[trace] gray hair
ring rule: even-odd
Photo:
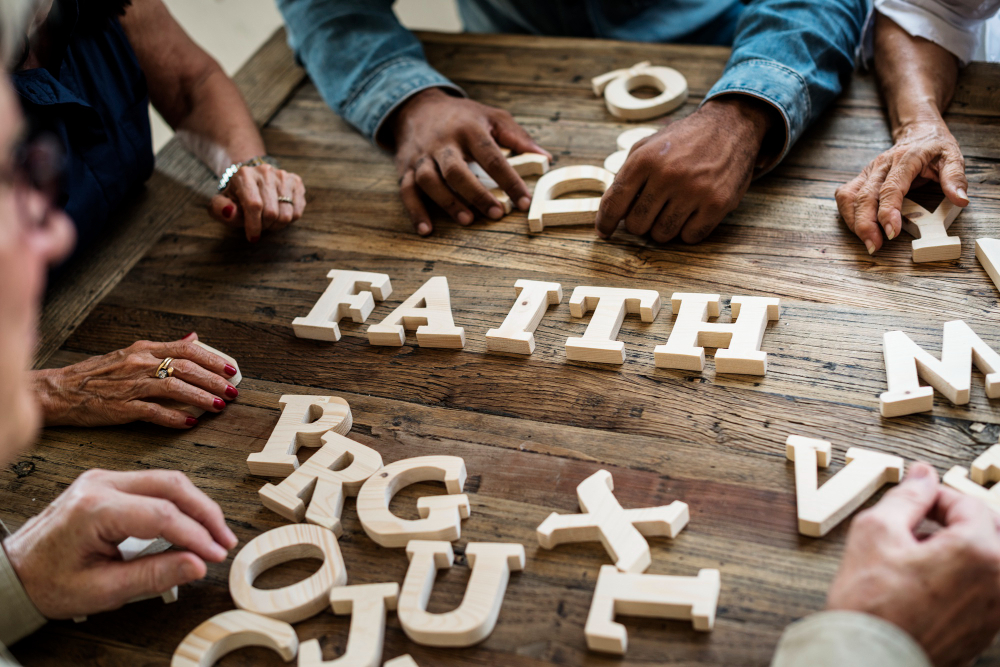
[[[11,61],[23,46],[27,22],[38,5],[37,0],[1,0],[0,5],[0,59],[5,67],[10,65]]]

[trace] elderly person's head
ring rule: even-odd
[[[41,191],[55,177],[52,153],[43,146],[23,144],[24,124],[17,99],[10,85],[5,67],[0,83],[0,416],[0,462],[10,460],[33,439],[39,424],[37,401],[27,371],[31,365],[41,300],[48,266],[64,257],[72,245],[73,233],[71,224],[65,215],[52,207],[50,198]],[[0,51],[5,65],[22,45],[25,19],[35,5],[25,0],[4,0],[0,5]]]

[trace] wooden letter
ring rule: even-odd
[[[702,371],[705,366],[705,346],[720,348],[715,353],[716,373],[765,375],[767,367],[767,354],[759,350],[768,321],[778,320],[780,315],[780,300],[776,298],[735,296],[731,300],[732,323],[707,323],[708,316],[719,317],[721,302],[718,294],[674,293],[672,297],[672,309],[677,318],[666,345],[657,345],[654,350],[656,367]]]
[[[367,332],[370,344],[382,346],[402,346],[405,342],[405,329],[416,329],[416,337],[420,347],[439,348],[463,348],[465,342],[464,329],[454,325],[450,302],[450,295],[447,277],[437,276],[431,278],[382,321],[369,327]]]
[[[996,514],[1000,514],[1000,489],[996,485],[989,490],[970,479],[968,470],[959,466],[954,466],[942,477],[942,483],[955,490],[980,500]]]
[[[658,132],[660,128],[650,127],[637,127],[625,131],[620,134],[617,139],[618,150],[607,157],[604,163],[604,168],[614,174],[618,173],[623,165],[633,145],[639,141]]]
[[[991,482],[995,482],[1000,481],[1000,444],[992,446],[975,459],[971,467],[971,479],[978,484],[985,485]]]
[[[418,666],[414,659],[408,654],[403,655],[385,662],[383,667],[418,667]]]
[[[961,255],[961,241],[959,237],[948,236],[947,230],[958,215],[963,209],[956,206],[946,199],[941,202],[933,214],[911,200],[904,198],[901,211],[902,217],[902,228],[916,238],[912,243],[912,261],[917,262],[926,262],[959,259]]]
[[[127,562],[140,558],[159,554],[169,549],[173,545],[168,541],[162,538],[145,539],[134,537],[128,537],[117,545],[123,561]],[[159,597],[166,603],[172,603],[178,601],[178,587],[174,586],[160,594],[141,596],[131,599],[128,603],[143,601]],[[73,617],[74,622],[79,623],[86,621],[88,616]]]
[[[883,352],[887,378],[888,390],[879,396],[881,416],[891,417],[929,411],[933,408],[933,390],[936,389],[956,405],[966,404],[970,401],[971,367],[973,363],[985,374],[985,393],[990,398],[1000,397],[1000,356],[977,335],[964,321],[956,320],[944,323],[941,361],[937,359],[917,345],[902,331],[886,332],[883,339]],[[922,378],[932,386],[920,386],[918,378]]]
[[[261,646],[269,648],[278,653],[285,662],[290,662],[295,656],[298,649],[298,639],[294,628],[287,623],[246,611],[231,610],[212,617],[198,626],[184,638],[172,656],[171,667],[211,667],[223,656],[240,648],[251,646]]]
[[[713,628],[721,583],[720,572],[715,569],[701,569],[696,577],[685,577],[617,572],[615,567],[606,565],[601,568],[592,603],[585,627],[588,649],[624,655],[627,648],[627,631],[623,625],[614,621],[616,614],[670,619],[691,620],[695,631],[709,631]]]
[[[649,546],[642,535],[675,537],[689,521],[689,510],[686,503],[675,501],[668,506],[624,510],[613,494],[613,482],[611,474],[605,470],[599,470],[577,486],[578,501],[585,514],[567,515],[551,514],[537,529],[539,544],[547,550],[564,543],[600,540],[619,569],[624,572],[644,572],[652,561]]]
[[[584,317],[588,311],[595,310],[583,337],[570,337],[566,342],[567,359],[600,363],[623,364],[625,359],[625,344],[616,339],[626,313],[639,313],[642,322],[652,322],[660,310],[660,297],[657,291],[650,290],[580,286],[574,289],[570,299],[570,310],[573,317]]]
[[[313,639],[302,643],[299,650],[298,667],[379,667],[383,649],[386,620],[386,611],[396,609],[399,592],[399,584],[388,583],[335,587],[330,594],[330,600],[335,614],[343,615],[351,614],[351,621],[347,645],[343,655],[331,661],[323,661],[319,640]]]
[[[807,536],[822,537],[859,507],[886,483],[898,483],[902,477],[904,465],[903,458],[856,447],[849,448],[846,454],[847,465],[818,489],[817,467],[829,467],[831,460],[832,448],[829,442],[790,434],[786,441],[786,458],[795,463],[796,492],[799,532]]]
[[[242,379],[242,374],[235,359],[228,355],[200,341],[194,341],[194,344],[201,347],[207,351],[220,357],[237,369],[236,374],[228,380],[229,384],[234,387],[238,387]],[[175,400],[163,399],[154,401],[165,407],[183,412],[199,419],[206,411],[198,407]]]
[[[603,93],[608,110],[614,116],[628,120],[645,120],[668,113],[683,105],[687,98],[688,90],[686,78],[676,70],[668,67],[652,66],[646,61],[626,70],[617,70],[591,80],[596,95]],[[644,99],[634,96],[631,91],[646,86],[653,87],[661,92],[658,96],[648,99]]]
[[[535,188],[528,214],[529,232],[541,232],[547,226],[559,226],[585,224],[593,224],[602,198],[597,197],[555,200],[562,195],[579,192],[600,192],[602,195],[614,180],[614,174],[600,167],[585,165],[558,168],[548,172],[539,179]]]
[[[357,514],[367,535],[382,547],[405,547],[410,540],[424,539],[454,540],[460,538],[460,520],[468,518],[470,511],[468,497],[462,493],[467,474],[464,462],[461,458],[452,456],[424,456],[394,462],[369,478],[362,487],[357,499]],[[450,495],[420,497],[417,502],[418,513],[422,518],[418,520],[402,520],[389,511],[390,500],[403,487],[422,481],[443,481]]]
[[[258,491],[264,506],[290,520],[300,522],[304,520],[331,530],[339,537],[342,531],[340,518],[346,496],[356,496],[364,482],[383,465],[379,452],[331,431],[322,435],[323,445],[315,454],[278,485],[267,484]]]
[[[975,253],[980,263],[986,271],[996,287],[1000,289],[1000,259],[1000,240],[988,238],[981,238],[976,240],[975,245]]]
[[[541,154],[531,153],[525,153],[515,156],[508,156],[507,161],[519,176],[541,175],[549,171],[549,162],[547,157]],[[513,210],[513,203],[509,196],[487,172],[477,162],[468,162],[469,169],[484,186],[490,189],[491,193],[500,203],[503,207],[505,215]],[[509,149],[501,149],[509,153]]]
[[[400,623],[408,637],[418,644],[443,647],[467,647],[484,640],[493,630],[496,624],[511,571],[522,571],[525,563],[525,550],[522,544],[488,543],[469,543],[466,548],[466,556],[472,572],[461,605],[449,613],[430,614],[426,610],[438,569],[450,568],[455,558],[450,542],[413,540],[405,548],[410,562],[399,599],[398,615]]]
[[[331,270],[327,275],[332,281],[306,317],[296,317],[292,324],[296,337],[337,342],[341,336],[338,323],[342,318],[350,316],[353,322],[365,322],[374,307],[374,299],[382,301],[390,295],[392,290],[389,276],[385,274],[340,270]]]
[[[515,282],[516,302],[499,328],[489,330],[486,335],[487,349],[491,351],[509,352],[523,354],[531,354],[535,347],[533,333],[544,315],[548,305],[561,304],[562,292],[560,283],[544,282],[520,279]]]
[[[320,447],[322,435],[331,430],[342,435],[351,431],[352,417],[349,405],[344,399],[332,396],[284,395],[278,401],[283,410],[278,422],[261,452],[250,454],[247,461],[251,474],[262,476],[286,476],[298,469],[299,461],[296,453],[300,447]]]
[[[273,529],[258,536],[245,545],[234,559],[230,570],[229,583],[231,595],[237,607],[291,623],[303,620],[323,610],[329,603],[328,597],[332,587],[346,585],[347,572],[335,535],[327,529],[308,524],[292,524]],[[254,581],[263,571],[282,563],[301,558],[315,558],[324,560],[322,566],[308,578],[283,588],[263,590],[253,586]]]

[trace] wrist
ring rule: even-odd
[[[422,108],[427,105],[442,101],[451,96],[442,88],[434,87],[422,90],[412,95],[398,106],[384,124],[382,132],[383,138],[391,140],[391,145],[394,149],[400,145],[402,138],[401,134],[411,118],[419,114]]]
[[[779,155],[784,144],[784,121],[778,110],[769,103],[753,96],[742,94],[728,94],[713,98],[705,103],[700,111],[705,111],[716,116],[716,125],[737,135],[756,156],[756,166],[759,170]]]
[[[44,370],[32,371],[32,379],[35,393],[41,412],[44,426],[58,425],[68,411],[68,403],[62,395],[60,379],[64,369],[50,369]]]

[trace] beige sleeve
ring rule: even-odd
[[[842,667],[846,665],[853,667],[932,667],[922,648],[908,634],[888,621],[864,613],[845,611],[828,611],[814,614],[790,625],[780,639],[770,667]]]
[[[4,665],[5,652],[1,646],[9,646],[40,628],[46,621],[45,617],[38,611],[28,596],[9,561],[4,550],[0,545],[0,608],[3,612],[0,616],[0,666]],[[0,522],[0,540],[8,534],[6,528]]]
[[[0,667],[19,667],[20,663],[0,644]]]

